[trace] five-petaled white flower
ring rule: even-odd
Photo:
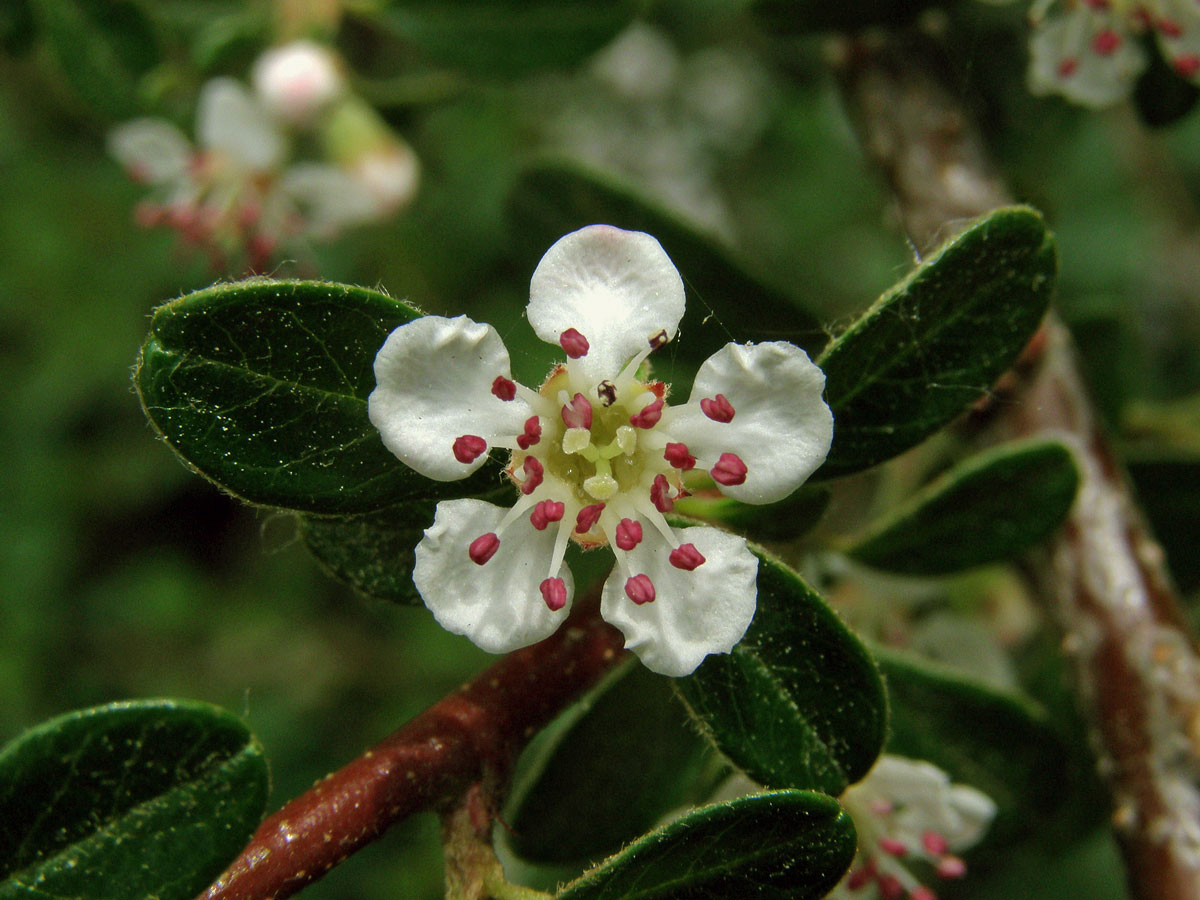
[[[973,787],[952,783],[946,773],[932,763],[884,754],[864,779],[846,790],[839,800],[853,819],[860,843],[856,864],[832,895],[840,900],[863,897],[859,892],[873,888],[880,900],[936,900],[936,894],[914,876],[906,863],[919,859],[932,865],[939,878],[958,879],[966,873],[966,865],[956,853],[975,845],[982,837],[996,815],[995,802]]]
[[[439,623],[491,652],[508,652],[546,638],[565,619],[575,587],[564,557],[570,539],[586,548],[612,545],[617,564],[602,589],[601,614],[625,634],[626,644],[652,670],[671,676],[689,675],[709,653],[728,652],[747,630],[756,606],[757,560],[741,537],[707,526],[675,528],[664,518],[683,490],[682,473],[704,469],[724,494],[757,505],[783,499],[823,462],[832,438],[832,414],[822,399],[825,375],[791,343],[727,344],[700,367],[688,403],[668,407],[666,386],[645,376],[642,365],[652,351],[674,338],[685,307],[681,278],[658,242],[648,235],[595,224],[563,237],[548,250],[532,277],[527,317],[539,338],[561,346],[567,357],[536,392],[512,381],[508,353],[495,329],[468,319],[427,316],[401,326],[389,336],[374,362],[377,386],[369,398],[369,413],[386,446],[410,467],[429,478],[446,481],[464,478],[483,464],[489,446],[511,450],[508,474],[521,492],[511,510],[476,499],[443,500],[416,551],[413,582]]]

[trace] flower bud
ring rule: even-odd
[[[333,51],[326,47],[307,40],[298,40],[267,50],[255,63],[252,74],[253,86],[265,108],[278,119],[300,126],[310,125],[318,114],[344,92],[345,84],[340,62]]]

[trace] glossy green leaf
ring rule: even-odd
[[[941,575],[1012,558],[1047,539],[1062,524],[1074,501],[1080,474],[1069,449],[1057,441],[1038,441],[1002,446],[972,458],[944,474],[879,521],[846,551],[852,557],[875,568],[910,575]]]
[[[91,108],[115,117],[130,117],[139,111],[138,80],[157,60],[157,45],[148,20],[139,6],[127,0],[28,0],[40,30],[65,76],[81,99]]]
[[[883,746],[888,709],[882,683],[870,654],[827,605],[799,576],[781,563],[760,555],[757,610],[750,630],[730,654],[710,655],[691,676],[676,680],[678,690],[719,749],[756,781],[771,787],[813,789],[836,795],[867,772]]]
[[[387,450],[367,417],[367,397],[374,387],[373,360],[389,331],[419,315],[412,307],[373,290],[319,282],[253,280],[213,287],[184,296],[157,309],[136,367],[135,382],[148,416],[172,448],[199,472],[248,502],[319,513],[363,513],[411,499],[467,494],[495,484],[496,469],[486,466],[466,482],[434,483],[404,466]]]
[[[851,820],[830,796],[800,791],[783,791],[747,796],[731,802],[699,808],[667,826],[644,837],[567,886],[557,896],[557,900],[712,900],[719,897],[743,900],[808,900],[823,897],[840,880],[853,858],[857,841]]]
[[[526,171],[510,195],[509,208],[515,234],[520,235],[533,262],[560,236],[590,224],[601,223],[649,233],[659,241],[683,277],[687,293],[686,311],[678,336],[662,354],[685,361],[693,369],[728,342],[789,340],[813,353],[825,344],[826,334],[817,321],[788,296],[752,275],[724,246],[626,188],[598,174],[566,164],[544,164]]]
[[[612,0],[526,0],[458,0],[452,4],[425,1],[396,4],[381,17],[380,24],[398,37],[419,49],[434,63],[493,78],[520,75],[544,68],[561,68],[578,63],[608,43],[633,17],[632,7]]]
[[[676,501],[675,510],[680,515],[719,522],[730,529],[758,541],[783,541],[795,539],[816,525],[828,506],[832,495],[828,488],[820,485],[804,485],[787,498],[772,504],[756,505],[746,504],[721,495],[705,494],[691,495]]]
[[[832,451],[816,477],[840,476],[873,466],[916,445],[979,399],[1014,361],[1038,327],[1053,292],[1057,267],[1056,247],[1040,216],[1030,208],[1012,207],[992,212],[953,240],[885,295],[826,349],[817,362],[826,373],[826,399],[834,413],[835,429]]]
[[[244,846],[265,810],[268,776],[261,749],[240,720],[214,707],[194,702],[158,700],[111,704],[65,715],[40,725],[0,750],[0,897],[4,900],[41,900],[52,897],[80,900],[190,900],[212,882]]]
[[[997,820],[990,833],[994,839],[1013,836],[1055,812],[1087,775],[1073,770],[1067,748],[1046,717],[1036,706],[1015,696],[1000,693],[945,668],[920,661],[897,652],[880,649],[875,654],[887,681],[891,712],[887,752],[930,761],[947,771],[953,779],[973,785],[988,795],[998,806]]]
[[[708,796],[725,767],[718,762],[710,746],[693,728],[667,680],[635,663],[626,667],[591,696],[563,715],[522,757],[507,816],[509,845],[524,859],[542,863],[584,862],[607,855],[651,828],[669,812]]]

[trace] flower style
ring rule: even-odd
[[[491,652],[508,652],[545,638],[565,620],[575,587],[564,558],[569,540],[587,548],[611,546],[617,562],[602,591],[601,614],[625,634],[626,644],[652,670],[672,677],[690,674],[709,653],[729,652],[748,628],[756,605],[757,560],[741,538],[708,526],[674,527],[664,518],[684,490],[683,473],[704,469],[724,494],[747,503],[769,503],[786,497],[822,463],[832,439],[832,415],[822,399],[824,375],[801,350],[790,343],[728,344],[700,366],[688,403],[669,407],[666,384],[648,379],[643,366],[649,354],[675,337],[684,309],[683,281],[658,242],[648,235],[596,224],[567,235],[549,249],[533,274],[527,316],[537,336],[562,348],[566,356],[536,392],[511,380],[509,354],[494,328],[467,319],[428,316],[403,325],[390,334],[375,361],[376,387],[369,399],[369,415],[390,451],[423,476],[446,481],[464,478],[483,464],[489,446],[512,451],[507,473],[521,493],[511,510],[476,499],[443,500],[415,553],[414,584],[439,623]]]
[[[839,800],[853,819],[859,838],[859,852],[854,866],[832,896],[843,898],[862,898],[861,891],[873,885],[880,900],[936,900],[936,894],[913,875],[907,864],[918,859],[932,865],[939,878],[956,879],[966,874],[966,865],[957,854],[979,842],[996,814],[994,801],[972,787],[952,783],[946,773],[930,763],[884,754],[863,780],[847,789]]]
[[[1035,0],[1029,14],[1035,30],[1031,42],[1030,89],[1037,94],[1057,93],[1078,104],[1093,108],[1106,107],[1126,97],[1148,62],[1138,37],[1148,31],[1155,35],[1161,53],[1178,75],[1200,85],[1200,5],[1193,0]]]

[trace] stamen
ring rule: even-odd
[[[565,513],[565,503],[546,499],[536,504],[530,515],[531,524],[538,530],[544,530],[552,522],[560,521]]]
[[[734,417],[735,411],[728,399],[722,394],[718,393],[714,399],[704,398],[700,401],[701,409],[705,416],[719,423],[729,423]]]
[[[1078,68],[1078,59],[1071,57],[1063,59],[1059,64],[1057,70],[1059,76],[1065,79],[1070,77],[1075,73]]]
[[[931,830],[923,832],[922,839],[922,844],[924,848],[929,854],[939,857],[948,853],[949,849],[949,844],[946,838],[941,834]]]
[[[637,443],[637,431],[631,426],[623,425],[617,427],[616,432],[615,442],[620,450],[627,456],[631,456],[635,451]]]
[[[565,453],[572,454],[580,453],[591,444],[591,434],[586,428],[568,428],[564,434],[562,442],[562,448]]]
[[[569,428],[581,428],[590,429],[593,421],[593,409],[591,404],[582,393],[576,393],[569,403],[562,406],[561,415],[564,422]]]
[[[1105,29],[1096,34],[1093,40],[1092,45],[1093,50],[1098,54],[1104,56],[1108,56],[1115,52],[1120,46],[1122,42],[1121,34],[1112,29]]]
[[[542,430],[539,417],[535,415],[532,416],[524,422],[523,434],[518,436],[516,440],[518,445],[522,450],[526,450],[540,441]]]
[[[908,848],[902,841],[889,837],[884,837],[879,840],[879,846],[884,852],[896,857],[904,857],[908,852]]]
[[[616,386],[610,380],[603,380],[597,387],[597,395],[602,405],[607,408],[615,403],[617,395]]]
[[[664,457],[672,467],[685,471],[693,469],[696,464],[696,458],[689,454],[686,444],[679,442],[667,442]]]
[[[576,522],[575,532],[582,535],[588,533],[594,526],[599,519],[601,514],[605,507],[605,503],[597,503],[582,508],[577,515]]]
[[[583,481],[582,486],[589,496],[602,501],[610,499],[619,491],[620,485],[609,471],[601,471]],[[605,463],[607,469],[607,461],[600,461]]]
[[[692,543],[686,543],[673,550],[669,555],[669,563],[680,570],[693,571],[705,562],[705,558]]]
[[[1185,78],[1191,78],[1200,73],[1200,55],[1192,54],[1188,54],[1177,57],[1173,62],[1173,66],[1177,74]]]
[[[536,458],[532,456],[527,456],[524,461],[523,466],[525,478],[520,487],[521,493],[526,495],[530,494],[542,483],[544,475],[544,469],[540,461]]]
[[[627,518],[622,518],[615,529],[615,542],[618,548],[625,551],[629,551],[635,548],[643,538],[643,530],[640,522]]]
[[[881,900],[901,900],[904,894],[904,889],[900,881],[896,876],[889,874],[881,874],[877,880],[878,890]]]
[[[566,603],[566,587],[563,579],[555,577],[543,579],[540,585],[540,591],[547,606],[552,611],[562,610]]]
[[[627,579],[624,589],[626,594],[635,604],[642,605],[655,601],[656,592],[652,581],[646,574],[639,574]]]
[[[872,864],[868,864],[860,867],[851,872],[846,881],[846,887],[851,891],[856,891],[866,886],[875,876],[875,871]]]
[[[561,333],[559,342],[569,358],[576,359],[587,355],[590,348],[589,342],[576,328],[569,328]]]
[[[909,892],[909,900],[938,900],[937,895],[930,889],[924,885],[920,885]]]
[[[496,552],[500,543],[498,536],[494,533],[489,532],[477,537],[469,546],[468,552],[471,560],[481,566],[488,562]]]
[[[710,475],[719,485],[732,486],[743,484],[746,480],[747,468],[744,462],[735,454],[726,452],[721,454],[716,465],[710,471]]]
[[[483,438],[475,435],[462,435],[454,440],[452,448],[455,459],[464,464],[469,464],[475,461],[487,448],[487,443]]]
[[[497,376],[493,382],[491,392],[499,399],[505,401],[510,401],[514,399],[516,395],[516,384],[511,380],[502,376]]]
[[[669,495],[670,486],[665,476],[661,474],[655,476],[651,487],[650,494],[651,500],[657,510],[661,513],[666,513],[671,511],[674,506],[674,501]]]
[[[965,862],[960,858],[956,856],[946,856],[937,863],[935,871],[939,877],[947,880],[960,878],[964,876],[967,870]]]
[[[646,405],[640,412],[630,418],[630,425],[639,428],[648,429],[654,427],[661,419],[664,403],[663,399],[657,399]]]
[[[666,344],[669,340],[667,330],[663,329],[649,338],[649,344],[652,350],[655,350]]]
[[[1181,25],[1176,21],[1170,18],[1162,17],[1156,23],[1158,30],[1165,36],[1171,38],[1179,38],[1183,32]]]

